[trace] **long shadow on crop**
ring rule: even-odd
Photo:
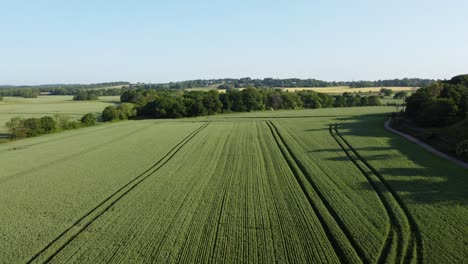
[[[417,262],[421,264],[424,260],[423,251],[423,241],[418,222],[423,221],[412,214],[416,213],[407,206],[413,204],[452,204],[464,206],[468,205],[468,195],[467,191],[468,184],[466,180],[467,170],[434,155],[407,140],[384,129],[385,116],[379,115],[366,115],[334,119],[330,121],[330,134],[332,134],[332,124],[339,124],[336,134],[343,139],[350,149],[356,153],[356,157],[377,176],[387,188],[381,191],[390,193],[404,214],[400,216],[406,218],[409,224],[409,230],[411,234],[407,250],[404,258],[405,262],[411,260],[413,256],[417,256]],[[321,149],[314,152],[328,152],[341,153],[337,147],[328,149]],[[343,159],[332,157],[328,159],[343,162],[348,159],[343,152]],[[362,188],[370,189],[369,184],[361,184]],[[313,131],[309,135],[314,136]],[[313,155],[313,151],[308,151]]]
[[[383,129],[383,123],[385,119],[380,116],[367,115],[365,116],[356,116],[352,118],[346,118],[346,122],[340,123],[339,127],[342,135],[350,141],[359,153],[375,167],[398,192],[402,192],[404,200],[413,203],[425,204],[447,202],[462,205],[468,205],[468,182],[466,177],[468,170],[451,163],[428,152],[422,148],[397,135]],[[384,141],[387,146],[360,147],[351,137],[366,137]],[[408,167],[407,160],[410,160],[414,165]],[[391,154],[387,153],[390,151],[394,152]],[[372,154],[368,153],[372,150]]]
[[[7,139],[11,138],[12,135],[8,133],[0,133],[0,139]]]
[[[366,155],[366,159],[367,161],[378,160],[384,160],[394,158],[398,156],[399,155],[389,154],[378,154],[374,155]],[[350,160],[345,156],[339,156],[335,157],[327,158],[327,160],[338,161],[345,161]],[[355,150],[359,152],[361,150],[358,148]]]
[[[393,149],[390,147],[362,147],[358,149],[355,150],[368,151],[379,151]],[[341,151],[341,148],[331,148],[327,149],[323,149],[311,150],[308,152],[312,153],[316,153],[325,152],[335,153]],[[303,130],[306,131],[314,131],[314,130]],[[328,130],[328,128],[326,129],[319,129],[322,130]],[[315,131],[319,131],[320,130],[316,130]]]

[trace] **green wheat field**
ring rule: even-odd
[[[459,263],[466,261],[468,241],[468,192],[467,171],[435,156],[384,129],[383,124],[393,107],[364,107],[230,114],[190,119],[125,121],[0,144],[0,259],[5,263],[135,262],[256,263],[439,263],[444,262]]]

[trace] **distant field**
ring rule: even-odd
[[[30,262],[79,263],[116,262],[123,263],[147,262],[162,263],[362,263],[463,263],[466,259],[466,246],[468,242],[468,190],[467,171],[433,155],[384,129],[383,122],[394,107],[362,107],[291,111],[265,111],[173,120],[126,121],[27,139],[0,145],[0,250],[0,261],[7,263]]]
[[[108,86],[96,88],[88,89],[91,90],[97,90],[112,89],[120,89],[124,86],[129,86],[127,85],[116,85],[114,86]]]
[[[218,84],[214,84],[216,85],[210,85],[206,87],[199,87],[187,88],[183,90],[192,91],[196,91],[213,90],[219,90],[216,88],[220,85]]]
[[[276,87],[278,88],[290,91],[310,90],[322,93],[335,94],[341,94],[345,92],[354,93],[362,92],[363,93],[378,93],[382,87],[371,87],[355,88],[351,88],[348,86],[338,86],[334,87],[304,87],[284,88]],[[418,88],[410,87],[383,87],[389,89],[390,89],[396,92],[399,91],[414,91]],[[201,87],[199,88],[191,88],[185,90],[213,90],[217,87]],[[225,89],[216,89],[221,93],[227,92]],[[241,90],[244,88],[238,88]]]
[[[40,96],[37,98],[29,98],[5,97],[0,103],[0,133],[6,132],[5,123],[10,120],[10,118],[18,116],[23,117],[41,117],[47,115],[52,116],[56,114],[60,114],[67,115],[73,118],[78,118],[87,113],[101,113],[106,106],[117,104],[120,100],[119,96],[101,96],[99,101],[73,101],[73,96]]]
[[[283,88],[289,91],[311,90],[322,93],[341,94],[345,92],[353,93],[356,92],[368,93],[372,92],[376,92],[378,93],[382,87],[371,87],[355,88],[351,88],[347,86],[339,86],[335,87],[305,87],[287,88]],[[394,91],[414,91],[418,88],[408,87],[384,87],[384,88],[390,89]]]

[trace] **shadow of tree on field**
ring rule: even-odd
[[[303,131],[308,132],[312,132],[325,131],[329,129],[327,128],[319,128],[315,129],[306,129]]]
[[[398,155],[388,154],[380,154],[376,155],[366,155],[366,159],[367,161],[374,160],[384,160],[392,158],[398,157]],[[349,160],[347,156],[342,156],[338,157],[335,157],[327,158],[327,160],[336,161],[344,161]],[[355,149],[358,151],[359,153],[359,149]],[[341,149],[340,150],[341,152]]]
[[[11,138],[12,135],[8,133],[0,133],[0,139],[7,139]]]
[[[338,127],[341,134],[369,164],[375,168],[395,190],[401,193],[404,199],[416,203],[424,204],[445,202],[461,205],[468,205],[468,170],[454,164],[429,152],[413,143],[384,129],[385,118],[380,115],[367,115],[365,116],[356,116],[352,118],[346,118],[346,122],[340,123]],[[377,143],[384,144],[389,146],[362,146],[364,138],[369,138],[370,144]],[[343,152],[343,157],[347,158]]]

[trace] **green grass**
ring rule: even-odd
[[[87,113],[93,113],[100,114],[106,106],[118,104],[120,100],[118,96],[103,96],[97,101],[73,101],[73,96],[40,96],[37,98],[28,98],[6,97],[0,103],[0,133],[4,133],[8,131],[4,124],[14,117],[40,117],[48,115],[51,116],[58,114],[66,115],[76,119],[80,118]]]
[[[133,262],[178,262],[327,263],[374,263],[378,262],[443,263],[459,263],[464,261],[468,239],[468,203],[466,171],[384,130],[383,121],[393,107],[353,108],[242,113],[176,120],[127,121],[12,142],[0,145],[0,210],[4,212],[0,218],[0,258],[3,262],[50,261],[58,263]]]
[[[385,97],[380,99],[380,101],[381,101],[383,105],[390,104],[400,104],[400,105],[405,103],[405,100],[403,99],[394,99],[392,94],[392,96],[385,96]]]

